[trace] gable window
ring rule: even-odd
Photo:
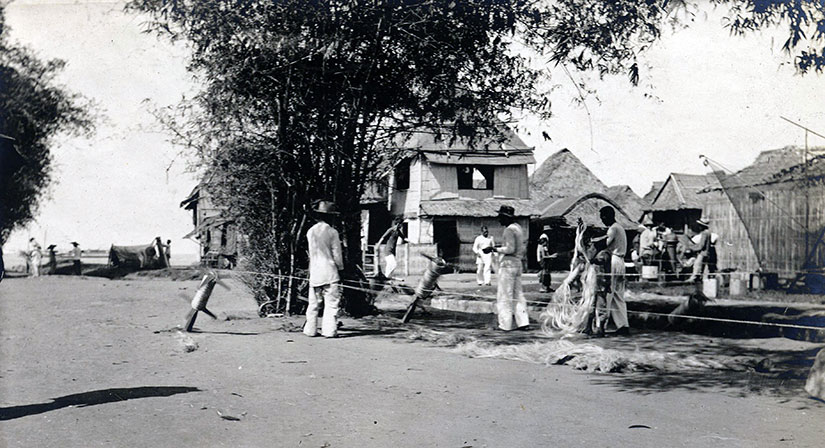
[[[395,166],[394,171],[394,188],[398,190],[405,190],[409,189],[410,183],[410,161],[411,160],[407,159],[400,162]]]
[[[494,186],[494,167],[482,165],[458,165],[457,170],[458,190],[492,190]]]

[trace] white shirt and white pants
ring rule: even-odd
[[[307,233],[309,249],[309,303],[306,313],[306,322],[303,332],[309,336],[317,336],[317,320],[320,302],[324,301],[324,313],[322,321],[321,334],[325,337],[335,337],[337,333],[337,323],[341,293],[339,270],[343,270],[342,250],[338,232],[326,222],[321,221],[311,227]]]
[[[522,228],[516,222],[506,227],[503,234],[503,246],[497,250],[503,255],[498,272],[497,303],[498,327],[502,330],[508,331],[529,325],[529,317],[527,311],[527,305],[521,281],[523,267],[522,260],[526,252],[526,248]]]
[[[492,237],[486,237],[483,235],[478,235],[475,240],[473,246],[473,252],[476,256],[477,272],[477,283],[480,284],[491,285],[492,265],[493,256],[492,252],[484,253],[483,249],[494,246],[494,242]]]
[[[617,329],[628,326],[627,308],[625,299],[626,281],[626,270],[624,262],[624,258],[627,248],[627,239],[625,230],[617,223],[613,223],[608,229],[607,234],[607,250],[611,254],[610,273],[610,291],[606,297],[604,309],[605,318],[611,317]]]

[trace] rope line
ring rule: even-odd
[[[771,322],[762,322],[704,316],[686,315],[677,315],[645,311],[626,310],[628,314],[688,319],[740,324],[746,325],[763,326],[819,331],[825,331],[825,327]],[[303,280],[308,280],[308,278],[283,274],[275,274],[252,271],[232,271],[233,273],[254,275],[270,277]],[[476,299],[487,299],[484,301],[498,301],[497,297],[493,296],[488,296],[458,292],[448,292],[448,294],[469,297]],[[383,289],[378,290],[368,289],[345,284],[342,282],[341,287],[353,290],[377,294],[383,291],[386,286],[396,286],[391,284],[385,284]],[[552,304],[555,306],[575,306],[573,305],[539,301],[525,301],[529,304],[534,304],[546,306]],[[602,307],[596,307],[597,311],[607,312],[610,309]]]

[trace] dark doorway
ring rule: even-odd
[[[436,219],[433,223],[433,241],[441,252],[444,259],[449,262],[458,262],[460,254],[460,242],[458,233],[456,220],[450,219]]]

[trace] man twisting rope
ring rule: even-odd
[[[605,241],[606,247],[602,252],[605,258],[605,272],[609,272],[610,279],[610,290],[607,294],[605,307],[607,316],[602,321],[600,333],[604,334],[604,329],[608,318],[612,318],[613,322],[617,328],[616,335],[629,335],[629,330],[626,304],[624,296],[626,285],[624,257],[627,251],[627,239],[625,231],[615,220],[615,210],[608,205],[600,209],[600,219],[608,227],[607,235],[592,239],[592,242]]]
[[[522,228],[516,221],[514,208],[503,204],[498,211],[498,220],[505,228],[503,232],[503,245],[498,248],[492,248],[493,251],[503,254],[500,264],[497,286],[497,302],[498,328],[505,331],[516,329],[527,329],[529,325],[529,319],[526,302],[521,281],[523,267],[522,260],[526,252],[526,245]]]

